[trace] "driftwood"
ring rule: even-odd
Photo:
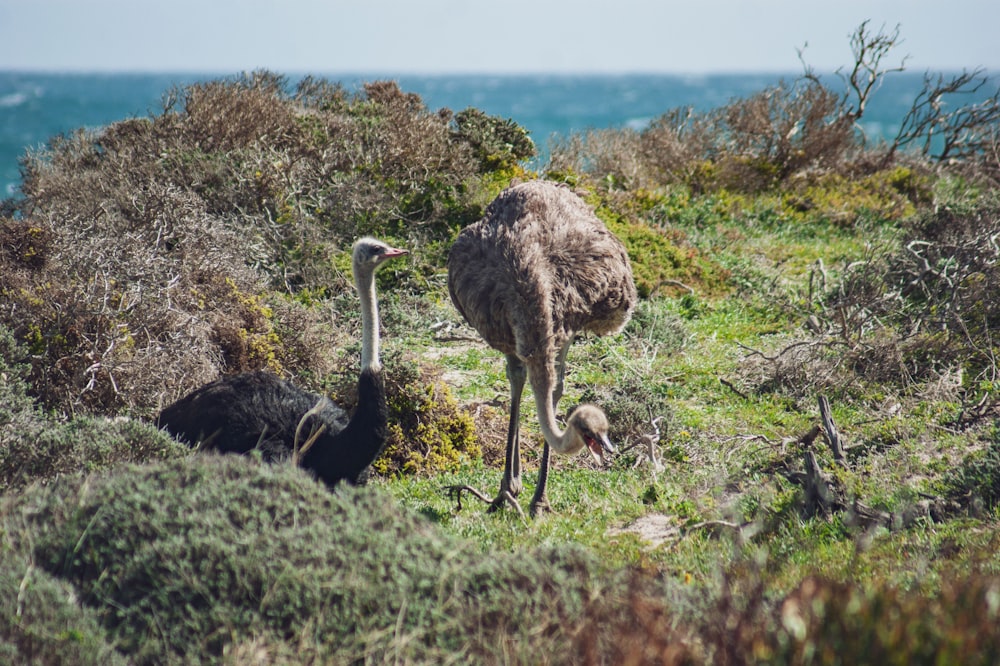
[[[839,431],[833,419],[829,401],[825,396],[818,397],[819,409],[824,430],[828,442],[836,462],[846,467],[847,463],[845,449],[840,437]]]
[[[820,515],[828,517],[848,506],[844,491],[834,481],[832,476],[823,472],[816,458],[813,448],[813,443],[821,431],[819,425],[814,425],[811,430],[798,439],[804,449],[804,470],[799,477],[804,490],[803,512],[806,517]],[[835,461],[842,466],[847,467],[846,456],[838,429],[833,419],[829,401],[825,396],[820,396],[818,400],[823,432],[830,447]]]
[[[801,509],[802,516],[809,518],[817,516],[830,517],[837,513],[848,512],[847,522],[865,528],[881,526],[890,529],[901,529],[909,527],[921,519],[940,522],[960,511],[962,507],[956,502],[932,496],[923,496],[921,500],[907,506],[895,513],[872,508],[857,499],[849,499],[846,491],[833,474],[826,472],[821,468],[814,449],[815,439],[822,433],[829,444],[835,463],[847,469],[848,465],[844,441],[833,419],[829,401],[824,395],[819,400],[820,419],[823,426],[815,425],[795,441],[803,450],[803,468],[799,470],[787,470],[782,473],[789,481],[804,488]]]

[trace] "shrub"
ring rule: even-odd
[[[852,342],[879,322],[892,325],[897,334],[881,338],[897,340],[888,351],[898,358],[881,367],[896,368],[891,375],[881,374],[875,378],[906,385],[912,382],[936,380],[947,373],[958,371],[968,405],[978,405],[962,418],[976,418],[988,413],[997,400],[997,389],[992,381],[997,375],[995,348],[994,332],[1000,324],[1000,310],[993,295],[1000,289],[1000,249],[993,240],[1000,231],[1000,209],[992,198],[984,197],[966,212],[941,208],[920,214],[908,225],[899,249],[880,258],[855,263],[827,305],[828,312],[840,322],[841,336]]]
[[[687,108],[669,111],[638,133],[631,129],[593,131],[558,143],[553,147],[549,168],[553,171],[571,171],[588,174],[597,182],[624,189],[651,188],[672,183],[684,183],[697,193],[722,189],[753,193],[768,190],[792,175],[806,170],[840,168],[859,148],[850,120],[846,117],[839,97],[820,83],[804,78],[793,85],[781,84],[745,99],[735,100],[718,109],[698,114]]]
[[[107,639],[132,663],[187,663],[220,658],[255,644],[277,662],[403,659],[411,663],[437,663],[457,656],[480,662],[534,663],[538,654],[548,654],[555,663],[578,663],[588,645],[604,654],[622,649],[603,628],[581,645],[578,641],[579,623],[601,617],[618,617],[617,602],[629,595],[629,579],[606,571],[586,551],[568,544],[517,553],[484,555],[438,530],[372,489],[343,488],[332,494],[290,465],[260,465],[245,457],[208,455],[133,469],[131,473],[63,482],[25,494],[4,516],[10,546],[0,561],[12,568],[32,559],[53,584],[71,589],[82,603],[78,616],[97,620]],[[17,598],[16,580],[9,579],[5,599]],[[647,578],[640,589],[653,590]]]
[[[660,208],[668,205],[663,198],[645,191],[637,191],[632,193],[610,194],[603,199],[589,198],[597,214],[626,247],[638,293],[643,298],[664,294],[673,295],[695,291],[704,296],[718,296],[728,291],[729,272],[685,240],[681,232],[659,224]]]
[[[0,492],[18,490],[37,482],[47,482],[65,475],[75,475],[108,470],[125,464],[190,456],[190,450],[150,424],[125,418],[111,419],[81,416],[66,422],[52,422],[37,414],[31,423],[23,416],[14,423],[0,426]]]
[[[10,332],[0,326],[0,493],[16,491],[34,483],[45,483],[61,476],[105,470],[125,463],[158,460],[187,455],[187,449],[151,425],[127,419],[110,419],[81,417],[68,421],[59,421],[41,412],[28,394],[26,352],[15,343]]]
[[[354,293],[342,260],[356,235],[373,234],[429,251],[426,261],[442,260],[445,245],[461,225],[479,216],[483,205],[478,179],[493,189],[496,169],[509,169],[531,146],[525,132],[513,123],[470,111],[458,122],[449,111],[431,112],[416,95],[404,93],[392,82],[372,82],[352,96],[336,85],[305,78],[293,94],[284,78],[261,70],[241,77],[196,84],[170,93],[161,115],[119,121],[97,132],[81,131],[53,139],[46,149],[23,158],[23,199],[5,207],[0,222],[0,319],[31,352],[31,391],[45,406],[65,413],[130,414],[149,417],[163,405],[225,372],[270,368],[282,374],[306,374],[315,387],[336,368],[335,342],[345,334],[330,330],[328,308],[340,292]],[[419,285],[429,269],[426,264],[379,277]]]
[[[372,467],[380,474],[429,473],[456,469],[461,462],[479,458],[481,454],[477,439],[472,416],[459,406],[448,385],[441,381],[440,372],[411,359],[398,358],[386,364],[388,402],[390,415],[389,438],[385,451]]]
[[[127,657],[118,652],[101,627],[97,613],[92,609],[80,606],[72,586],[27,562],[18,562],[8,556],[0,556],[0,588],[5,591],[0,597],[0,659],[9,664],[73,664],[98,666],[128,664]]]
[[[791,664],[838,658],[853,663],[992,663],[999,655],[995,579],[972,577],[943,585],[940,594],[904,593],[878,582],[863,585],[808,578],[787,594],[769,596],[759,580],[738,565],[707,588],[682,588],[637,569],[609,570],[585,550],[570,544],[491,554],[449,536],[372,488],[342,488],[333,494],[291,465],[262,465],[246,457],[205,455],[133,468],[129,474],[69,479],[6,500],[0,517],[5,548],[0,552],[1,649],[7,655],[98,663],[102,657],[137,663],[185,663],[255,657],[276,663],[384,661],[536,664],[541,653],[549,663],[748,663]]]
[[[455,115],[456,133],[471,145],[480,163],[481,170],[486,171],[510,169],[520,162],[535,156],[536,149],[526,130],[509,119],[504,120],[490,116],[475,108],[468,108]]]

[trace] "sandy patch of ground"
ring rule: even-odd
[[[615,536],[628,533],[635,534],[648,543],[652,549],[668,541],[676,540],[680,535],[680,528],[677,523],[676,518],[663,514],[656,513],[642,516],[626,526],[609,530],[610,536]]]

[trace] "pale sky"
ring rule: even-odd
[[[795,49],[808,43],[804,58],[820,72],[852,64],[849,36],[865,18],[874,29],[899,26],[903,43],[889,55],[897,61],[907,54],[909,71],[969,69],[982,65],[992,74],[1000,73],[1000,2],[994,0],[633,0],[83,0],[0,0],[0,70],[211,72],[224,74],[264,68],[280,73],[493,73],[538,72],[569,73],[802,71]]]

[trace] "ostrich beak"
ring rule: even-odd
[[[408,250],[390,247],[382,255],[384,259],[390,259],[402,256],[409,254]]]
[[[593,457],[598,464],[603,466],[606,460],[605,454],[614,454],[617,450],[605,433],[598,436],[591,436],[585,438],[588,448]]]

